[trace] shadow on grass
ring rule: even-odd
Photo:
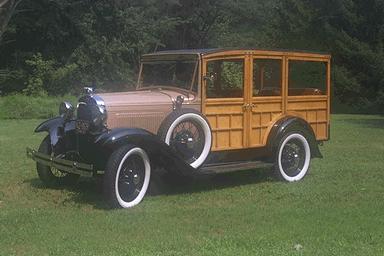
[[[61,201],[62,206],[63,205],[76,203],[82,205],[92,205],[94,209],[109,209],[108,205],[105,202],[103,196],[103,187],[102,180],[94,178],[80,177],[78,181],[74,185],[70,186],[61,186],[52,188],[48,188],[41,182],[39,178],[26,180],[25,179],[24,183],[29,183],[31,187],[40,190],[54,190],[66,192],[71,192],[70,197]]]
[[[160,171],[153,173],[149,187],[146,196],[154,196],[166,194],[170,195],[175,194],[197,193],[198,192],[222,189],[255,183],[268,182],[275,181],[269,174],[269,169],[263,169],[259,169],[217,174],[213,175],[206,175],[194,178],[181,177],[164,171]],[[108,210],[109,208],[104,199],[103,188],[103,179],[81,177],[74,186],[65,186],[53,188],[46,188],[38,178],[34,179],[26,180],[24,182],[39,190],[51,189],[72,192],[69,198],[65,199],[60,203],[64,205],[75,203],[81,205],[92,205],[94,209]]]
[[[173,194],[196,193],[196,192],[213,190],[229,188],[248,184],[257,183],[268,181],[273,181],[273,179],[269,174],[269,169],[263,169],[250,170],[246,170],[235,172],[231,172],[204,176],[193,178],[182,177],[166,172],[158,172],[153,175],[152,182],[147,194],[151,196],[162,194]]]
[[[384,116],[375,116],[378,118],[363,118],[360,116],[355,116],[355,118],[349,118],[344,120],[346,122],[351,124],[355,124],[360,126],[372,128],[377,129],[384,129]],[[353,115],[351,116],[353,117]]]

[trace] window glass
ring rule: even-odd
[[[277,96],[281,95],[281,79],[282,75],[281,68],[281,60],[259,59],[254,59],[253,74],[253,96]]]
[[[243,97],[243,91],[244,69],[244,63],[243,58],[239,60],[225,60],[213,61],[207,62],[207,77],[205,78],[206,82],[206,92],[207,98],[232,98]]]
[[[289,96],[310,95],[326,95],[327,69],[327,62],[318,62],[300,61],[290,60],[289,63],[289,75],[288,94]]]
[[[191,88],[191,83],[193,82],[192,90],[197,93],[197,86],[198,80],[196,77],[197,66],[197,62],[168,61],[169,62],[143,63],[141,76],[139,86],[139,88],[142,88],[154,86],[170,86],[188,90]]]

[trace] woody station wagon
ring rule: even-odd
[[[251,169],[261,166],[269,166],[277,179],[290,182],[302,179],[308,171],[311,158],[322,157],[318,145],[329,139],[330,115],[330,87],[331,57],[328,53],[248,48],[179,50],[158,52],[142,55],[136,91],[95,95],[90,88],[86,88],[86,95],[80,98],[77,104],[77,117],[74,116],[74,107],[68,102],[61,103],[59,109],[60,117],[49,120],[38,126],[34,132],[49,132],[37,151],[27,148],[27,156],[35,160],[39,177],[46,186],[58,186],[76,182],[79,175],[104,178],[105,199],[112,208],[128,208],[140,203],[146,193],[152,172],[159,168],[192,178],[196,175]]]

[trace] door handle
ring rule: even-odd
[[[255,104],[251,104],[250,108],[251,106],[251,112],[254,112],[254,108],[255,108],[259,107]]]
[[[244,104],[243,107],[245,109],[249,108],[250,106],[250,104]]]

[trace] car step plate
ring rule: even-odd
[[[200,171],[206,173],[220,173],[237,171],[253,169],[260,168],[268,168],[273,166],[273,164],[259,161],[248,161],[244,162],[231,162],[223,163],[209,164],[205,165],[200,168]]]

